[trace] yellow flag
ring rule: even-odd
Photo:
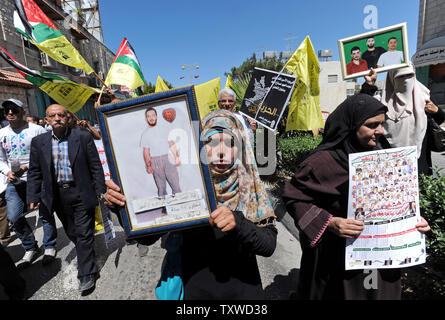
[[[141,69],[140,64],[137,58],[134,50],[126,38],[124,38],[121,44],[113,62],[107,75],[105,82],[107,86],[114,84],[124,86],[132,90],[135,90],[140,87],[144,85],[145,79],[142,73]]]
[[[101,211],[99,206],[96,206],[95,211],[95,232],[99,232],[100,230],[104,229],[104,227],[102,215]]]
[[[170,88],[168,87],[160,76],[158,76],[155,91],[155,93],[162,92],[170,90]]]
[[[319,95],[319,79],[320,65],[316,54],[312,44],[309,36],[307,36],[298,48],[287,62],[284,67],[289,71],[293,73],[299,77],[311,90],[312,95]]]
[[[314,49],[308,35],[285,65],[285,68],[298,76],[295,88],[291,98],[287,122],[286,131],[295,130],[312,130],[325,127],[321,111],[319,99],[320,90],[319,83],[319,79],[320,65]]]
[[[320,105],[320,100],[318,95],[316,96],[311,95],[310,92],[302,81],[297,80],[297,86],[292,94],[287,121],[286,131],[297,130],[304,130],[306,131],[317,130],[324,127],[324,122],[322,116]]]
[[[196,98],[201,119],[203,119],[206,115],[215,110],[219,110],[218,103],[218,94],[221,89],[220,77],[195,87]]]
[[[93,73],[94,71],[71,43],[57,27],[45,14],[35,2],[31,0],[23,0],[19,1],[15,1],[16,6],[19,10],[14,12],[13,20],[17,31],[27,38],[32,43],[49,56],[60,63],[84,70],[88,74]]]
[[[232,78],[230,74],[227,76],[226,85],[225,83],[225,88],[230,88],[232,83]]]
[[[74,113],[80,110],[85,104],[88,99],[95,93],[101,92],[97,89],[93,88],[80,84],[75,83],[67,79],[64,79],[64,82],[54,82],[48,81],[39,86],[39,88],[50,96],[54,100],[58,103],[66,108],[70,111]]]

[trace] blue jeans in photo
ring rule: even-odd
[[[26,202],[26,182],[23,182],[17,185],[10,183],[7,185],[5,199],[6,197],[7,213],[8,220],[12,223],[14,230],[22,243],[22,247],[27,251],[36,250],[38,247],[32,229],[29,225],[25,217],[28,212]],[[46,249],[53,248],[55,245],[57,234],[54,216],[48,213],[48,210],[44,210],[39,212],[43,227],[44,236],[43,237],[44,248]]]

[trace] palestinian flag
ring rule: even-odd
[[[79,84],[67,79],[54,74],[32,70],[16,61],[9,53],[0,46],[0,56],[11,65],[27,80],[46,93],[59,104],[65,107],[70,111],[74,113],[80,110],[92,95],[100,90]]]
[[[43,80],[47,80],[51,81],[52,80],[48,77],[43,76],[40,72],[30,69],[16,61],[4,48],[0,46],[0,55],[3,59],[17,70],[22,76],[26,78],[26,74],[34,78],[40,78]]]
[[[63,64],[76,68],[84,70],[88,75],[94,71],[75,48],[55,25],[44,13],[33,0],[14,0],[17,11],[14,12],[14,26],[18,31],[42,51],[55,60]]]
[[[144,85],[145,81],[144,77],[141,70],[139,62],[135,54],[135,52],[126,38],[124,38],[117,53],[108,73],[105,82],[107,86],[114,84],[118,85],[125,86],[133,90]]]

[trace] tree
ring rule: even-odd
[[[267,58],[258,60],[254,52],[251,57],[246,59],[239,67],[233,67],[230,73],[225,73],[226,76],[230,75],[232,78],[232,82],[230,86],[231,89],[234,90],[237,96],[237,102],[236,111],[241,107],[245,92],[248,86],[252,76],[255,67],[274,71],[279,72],[283,70],[283,74],[288,72],[282,68],[286,62],[281,59],[281,57]]]
[[[156,84],[152,84],[151,82],[145,82],[145,85],[143,87],[143,93],[145,94],[149,94],[154,93],[156,88]],[[173,88],[173,85],[167,81],[163,79],[164,83],[171,89]]]
[[[233,67],[230,73],[225,73],[226,76],[230,74],[233,80],[235,80],[240,77],[245,76],[245,74],[252,74],[255,67],[280,72],[283,68],[286,61],[284,61],[278,57],[261,59],[259,61],[256,57],[255,52],[251,57],[246,60],[238,67]]]

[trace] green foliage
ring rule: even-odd
[[[144,86],[143,87],[143,93],[146,94],[154,93],[155,91],[156,86],[154,83],[154,85],[150,82],[145,82]]]
[[[230,73],[227,73],[226,72],[226,76],[229,74],[231,75],[233,80],[235,80],[239,77],[241,77],[247,74],[253,75],[252,74],[255,67],[280,72],[284,66],[285,62],[278,58],[269,58],[257,60],[255,53],[253,55],[242,63],[241,66],[232,68]]]
[[[278,170],[282,172],[285,176],[292,176],[295,172],[297,167],[302,160],[307,156],[309,152],[317,147],[321,142],[322,138],[323,137],[319,136],[315,139],[312,132],[307,132],[301,131],[297,132],[295,136],[287,137],[278,137],[277,142],[277,150],[278,155],[277,164]]]
[[[237,111],[241,108],[245,93],[252,77],[252,74],[250,74],[246,73],[246,74],[241,75],[231,82],[230,87],[236,94],[236,104],[235,111]]]
[[[420,200],[420,206],[422,210],[422,214],[431,227],[431,232],[428,233],[426,238],[428,253],[436,259],[445,261],[445,177],[440,174],[441,169],[435,168],[435,175],[429,176],[421,175],[419,178]]]
[[[445,177],[441,175],[440,170],[436,166],[434,175],[430,176],[420,175],[419,179],[420,201],[421,214],[430,225],[431,231],[426,234],[426,241],[428,257],[426,264],[404,269],[407,271],[402,274],[403,299],[408,300],[431,299],[439,299],[443,300],[445,296],[445,228]]]
[[[156,86],[156,84],[157,83],[153,84],[150,82],[145,82],[144,86],[142,88],[143,94],[151,94],[155,92]],[[173,85],[164,79],[163,78],[164,83],[168,86],[169,89],[172,89],[173,87]]]

